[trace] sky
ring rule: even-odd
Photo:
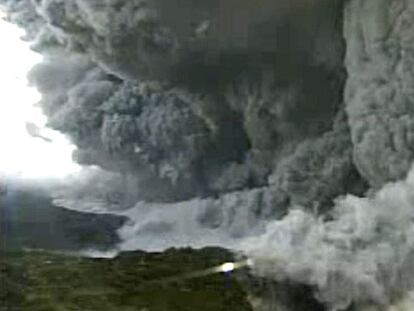
[[[61,133],[44,128],[47,120],[40,110],[36,105],[42,97],[35,88],[29,87],[26,76],[29,70],[37,63],[41,61],[42,57],[31,50],[28,43],[20,39],[24,34],[22,30],[13,25],[6,22],[0,18],[0,32],[2,36],[2,45],[0,51],[0,160],[0,177],[8,177],[22,179],[39,179],[62,178],[81,169],[72,161],[71,154],[75,148]],[[26,122],[32,123],[39,127],[41,135],[52,141],[48,142],[40,138],[30,136],[26,128]]]

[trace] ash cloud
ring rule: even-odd
[[[387,181],[397,180],[405,177],[411,165],[414,153],[413,148],[413,94],[414,89],[413,56],[414,7],[411,1],[400,0],[393,2],[375,1],[351,1],[347,7],[345,13],[344,33],[347,41],[347,50],[345,62],[348,70],[349,78],[346,83],[345,98],[354,147],[354,160],[361,174],[369,181],[372,186],[377,188]]]
[[[257,6],[248,1],[134,1],[51,0],[35,1],[2,0],[9,10],[9,19],[28,30],[27,39],[33,41],[33,48],[45,55],[44,61],[31,71],[30,80],[42,93],[41,105],[48,117],[50,126],[66,134],[78,148],[72,157],[84,166],[96,165],[106,171],[80,177],[79,184],[95,183],[101,173],[104,187],[91,188],[86,198],[81,188],[70,182],[67,191],[60,191],[56,199],[71,205],[91,206],[76,198],[83,198],[85,202],[101,202],[103,188],[111,198],[110,189],[120,189],[121,209],[133,206],[136,201],[173,204],[184,201],[211,200],[223,201],[226,196],[237,197],[244,192],[266,192],[270,203],[254,203],[258,218],[281,217],[294,201],[309,207],[328,208],[335,196],[347,191],[359,193],[366,188],[352,162],[352,146],[343,112],[342,91],[344,81],[341,1],[295,1],[288,3],[267,0]],[[209,217],[201,217],[197,220],[201,227],[210,225]],[[346,185],[351,181],[357,185],[354,190]],[[300,193],[303,188],[309,188],[309,195]],[[334,166],[329,156],[339,160]],[[215,215],[215,206],[207,215]],[[302,175],[295,167],[303,167]],[[327,186],[325,178],[333,180]]]
[[[319,292],[319,299],[335,308],[347,308],[353,303],[386,305],[410,288],[397,274],[411,268],[408,263],[413,250],[408,237],[411,226],[412,199],[409,195],[412,179],[382,188],[388,182],[404,179],[414,159],[412,149],[412,58],[413,9],[410,0],[333,0],[258,1],[238,0],[159,0],[137,1],[115,0],[0,0],[8,9],[10,20],[25,28],[34,49],[45,55],[44,62],[31,71],[30,80],[42,93],[41,105],[49,119],[49,125],[68,135],[78,148],[72,157],[82,165],[99,167],[83,173],[54,194],[56,202],[77,209],[114,211],[128,215],[132,222],[120,230],[124,249],[136,248],[159,249],[172,246],[217,244],[235,249],[240,245],[257,263],[257,272],[278,279],[282,278],[315,286]],[[277,260],[286,260],[286,267],[280,267]],[[361,198],[367,191],[376,195]],[[286,252],[273,252],[276,246]],[[247,236],[253,239],[242,243]]]
[[[288,2],[265,0],[259,6],[249,1],[224,1],[220,0],[202,1],[177,0],[168,2],[160,0],[130,2],[115,0],[108,1],[74,0],[67,1],[53,0],[36,1],[32,0],[17,1],[13,0],[2,0],[10,8],[12,20],[24,26],[31,26],[31,37],[36,40],[35,47],[39,50],[54,50],[63,45],[73,50],[83,51],[101,66],[124,79],[159,78],[175,78],[179,72],[181,77],[193,80],[204,76],[217,77],[226,75],[226,71],[243,71],[265,59],[268,64],[274,64],[287,75],[294,69],[298,70],[308,61],[310,65],[319,63],[331,67],[340,66],[341,40],[334,32],[341,27],[337,20],[341,2],[324,0],[310,1],[297,0]],[[197,35],[197,31],[203,23],[208,23],[203,35]],[[327,49],[325,44],[327,40],[331,42]]]
[[[332,128],[333,119],[341,110],[341,95],[344,78],[341,60],[344,46],[341,37],[341,1],[296,1],[288,4],[268,0],[255,7],[248,1],[237,3],[226,1],[191,2],[182,0],[174,2],[158,1],[98,1],[76,0],[12,1],[4,1],[10,10],[9,19],[25,27],[35,26],[28,37],[34,41],[33,48],[43,53],[46,60],[31,71],[31,82],[43,93],[41,104],[48,117],[50,126],[67,134],[78,147],[73,159],[84,165],[96,165],[110,171],[132,176],[141,200],[170,202],[202,196],[218,195],[232,191],[268,185],[267,178],[281,159],[308,138],[315,138]],[[203,22],[205,35],[193,33],[200,30]],[[325,45],[330,46],[322,54],[321,47]],[[227,182],[233,175],[237,182]]]
[[[414,168],[406,181],[388,184],[371,197],[359,197],[348,195],[337,199],[328,219],[306,212],[299,208],[291,210],[283,219],[269,223],[264,234],[244,241],[241,248],[253,260],[254,268],[258,274],[281,281],[289,280],[314,286],[317,290],[317,298],[330,306],[332,310],[345,310],[355,303],[359,308],[373,304],[388,306],[402,298],[401,296],[413,290],[414,270],[414,246],[412,236],[414,228]]]

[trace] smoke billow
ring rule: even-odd
[[[227,248],[233,248],[246,236],[260,233],[264,231],[264,224],[259,214],[266,210],[270,210],[272,205],[272,195],[268,189],[264,188],[254,189],[255,190],[233,192],[217,198],[195,199],[178,203],[162,204],[142,202],[137,203],[133,208],[122,213],[131,219],[131,223],[124,226],[119,232],[123,241],[119,248],[126,250],[143,248],[157,251],[173,247],[203,247],[211,245],[221,246]]]
[[[367,179],[372,186],[378,188],[387,181],[404,179],[413,161],[413,109],[414,75],[411,69],[413,65],[413,54],[412,47],[414,42],[413,31],[414,8],[411,0],[401,0],[392,2],[371,0],[367,1],[354,0],[350,2],[345,12],[344,32],[347,43],[347,52],[345,62],[349,75],[344,92],[354,148],[354,161],[362,175]]]
[[[32,70],[29,80],[43,93],[40,105],[49,119],[49,126],[66,134],[77,147],[72,157],[80,164],[92,168],[52,190],[56,204],[81,210],[114,212],[127,215],[131,221],[118,232],[123,240],[119,249],[162,249],[173,246],[219,245],[244,252],[254,260],[254,272],[267,278],[309,285],[314,288],[319,300],[334,309],[359,308],[371,305],[390,306],[412,288],[414,247],[409,236],[413,235],[414,172],[403,182],[413,161],[413,57],[414,9],[410,0],[297,0],[293,1],[203,0],[104,0],[0,0],[8,12],[8,19],[26,29],[26,39],[33,42],[33,49],[44,54],[44,61]]]
[[[315,286],[319,300],[331,306],[333,310],[342,310],[348,308],[352,303],[363,304],[375,303],[386,306],[399,299],[401,294],[413,289],[414,284],[414,241],[412,237],[414,230],[414,169],[405,181],[389,184],[372,196],[364,198],[348,195],[337,199],[334,208],[328,217],[321,217],[298,208],[291,210],[287,216],[280,220],[268,223],[265,234],[243,241],[241,248],[254,261],[254,269],[261,275],[281,281],[288,280]]]
[[[238,3],[227,1],[190,2],[183,0],[174,2],[158,1],[106,1],[76,0],[2,1],[8,8],[10,20],[30,30],[27,37],[34,42],[33,48],[45,56],[44,62],[36,66],[30,74],[31,81],[42,93],[41,105],[49,118],[49,125],[67,135],[78,148],[73,157],[82,165],[97,165],[105,170],[117,173],[129,180],[127,189],[136,187],[134,196],[139,200],[155,202],[174,202],[200,197],[215,196],[238,190],[267,186],[268,178],[279,161],[308,139],[314,140],[331,129],[337,114],[341,112],[341,94],[344,80],[342,58],[344,47],[341,36],[341,1],[294,1],[290,5],[268,0],[255,7],[249,0]],[[355,171],[350,163],[342,167],[350,172]]]

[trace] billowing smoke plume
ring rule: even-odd
[[[354,160],[361,174],[375,187],[379,187],[386,181],[397,180],[405,177],[413,160],[414,148],[413,98],[414,90],[413,58],[414,30],[414,11],[413,2],[409,0],[388,1],[384,0],[355,0],[350,2],[345,11],[344,35],[347,41],[347,51],[345,63],[348,71],[349,77],[346,85],[345,98],[354,147]]]
[[[401,294],[413,290],[414,282],[414,191],[414,168],[406,181],[389,184],[371,197],[364,198],[348,195],[337,199],[331,213],[327,216],[323,217],[304,211],[299,208],[291,210],[287,216],[280,220],[269,223],[263,235],[245,240],[241,247],[248,256],[253,259],[254,268],[258,274],[281,281],[291,280],[295,282],[308,284],[316,287],[318,299],[330,305],[333,310],[344,310],[354,303],[360,306],[374,303],[385,306],[401,298]]]
[[[34,41],[33,48],[45,54],[45,61],[32,70],[31,82],[44,94],[41,103],[52,127],[67,134],[78,148],[73,158],[82,165],[97,165],[106,170],[119,173],[128,185],[127,189],[135,188],[132,194],[122,194],[140,200],[159,202],[176,202],[184,199],[221,195],[229,192],[269,186],[268,179],[281,159],[287,159],[292,152],[305,165],[308,147],[295,148],[309,139],[308,145],[332,128],[336,116],[343,113],[342,90],[344,81],[341,1],[295,1],[288,3],[267,0],[256,6],[249,1],[236,2],[226,1],[123,1],[60,0],[24,1],[3,0],[9,11],[9,19],[28,29],[28,39]],[[336,150],[345,161],[340,163],[338,182],[340,189],[327,192],[325,203],[344,190],[347,177],[359,179],[349,156],[352,146],[347,138],[347,128],[342,129]],[[285,193],[287,204],[290,185],[275,177]],[[324,165],[325,155],[314,168]]]
[[[27,30],[27,39],[45,56],[44,61],[31,71],[30,80],[42,93],[41,106],[49,118],[49,125],[67,135],[78,148],[72,157],[81,164],[94,167],[53,193],[56,203],[74,208],[98,211],[114,211],[128,215],[132,221],[119,231],[123,241],[119,248],[161,249],[172,246],[201,246],[214,244],[246,251],[254,260],[256,272],[270,278],[308,284],[315,287],[321,301],[335,308],[369,304],[387,305],[411,288],[413,247],[409,235],[413,233],[413,178],[383,187],[387,183],[404,179],[414,159],[413,140],[413,80],[414,8],[411,0],[296,0],[292,1],[210,0],[0,0],[9,13],[9,19]],[[360,198],[371,186],[375,195]]]

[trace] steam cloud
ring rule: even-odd
[[[401,298],[401,294],[413,290],[414,282],[414,213],[414,168],[406,181],[388,184],[370,198],[362,198],[349,195],[337,199],[329,220],[299,209],[291,210],[287,216],[280,220],[269,223],[265,234],[245,240],[241,248],[252,259],[257,273],[281,281],[288,279],[315,286],[318,290],[318,299],[330,305],[333,310],[344,310],[353,303],[362,304],[375,303],[386,306]]]
[[[109,211],[128,215],[132,221],[119,232],[124,241],[120,249],[142,248],[161,249],[172,246],[201,246],[215,244],[243,251],[254,259],[254,269],[260,275],[280,281],[289,280],[314,286],[320,300],[335,309],[362,308],[371,304],[386,305],[398,300],[411,288],[413,253],[413,173],[407,174],[414,159],[413,140],[413,81],[414,8],[411,0],[300,0],[290,1],[210,0],[151,0],[145,1],[109,0],[0,0],[7,10],[9,19],[27,30],[27,38],[46,58],[30,74],[31,81],[42,93],[42,108],[49,118],[50,126],[68,135],[78,148],[72,157],[83,166],[95,166],[54,192],[55,203],[80,210]]]

